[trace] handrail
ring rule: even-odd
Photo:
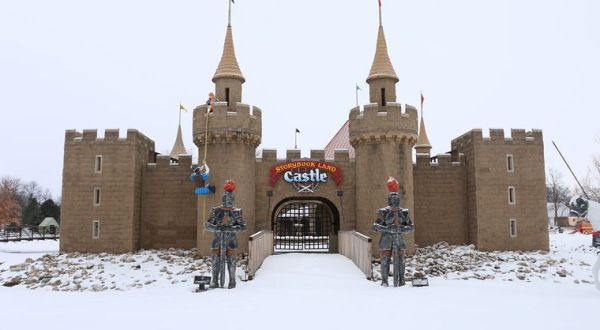
[[[372,267],[372,241],[370,237],[355,231],[340,231],[338,237],[339,253],[352,260],[357,267],[365,274],[366,278],[370,280],[372,277],[373,272]]]
[[[254,234],[249,237],[248,262],[247,268],[246,272],[248,277],[248,280],[252,280],[256,272],[261,266],[263,262],[268,256],[272,255],[274,251],[273,238],[273,232],[268,230],[263,230]]]

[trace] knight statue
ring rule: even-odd
[[[242,209],[234,207],[234,196],[233,192],[236,187],[235,181],[227,180],[224,185],[224,193],[222,199],[222,205],[212,208],[209,217],[205,223],[205,228],[209,231],[214,233],[214,237],[211,246],[213,252],[212,261],[212,277],[210,285],[211,288],[224,287],[225,279],[225,264],[227,264],[229,275],[228,289],[236,288],[236,280],[235,276],[236,270],[236,250],[238,246],[236,237],[236,233],[244,231],[246,227],[243,217]]]
[[[390,177],[387,184],[389,192],[388,197],[388,206],[377,211],[377,218],[373,225],[373,231],[381,233],[379,246],[381,266],[382,286],[388,287],[388,278],[390,267],[390,259],[393,257],[394,270],[393,277],[395,287],[405,285],[404,276],[405,268],[404,264],[406,251],[406,243],[403,236],[404,233],[413,231],[413,224],[408,214],[409,210],[400,207],[400,197],[397,191],[399,186],[398,181],[394,178]]]

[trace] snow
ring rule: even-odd
[[[19,264],[23,262],[28,258],[36,259],[48,253],[57,253],[59,249],[59,242],[52,240],[45,240],[43,241],[31,241],[9,242],[4,242],[0,243],[0,270],[7,269],[9,265]]]
[[[591,267],[581,263],[592,264],[596,257],[596,251],[590,247],[590,235],[551,234],[551,257],[566,260],[561,264],[571,275],[558,282],[553,276],[532,281],[474,280],[454,280],[450,277],[430,277],[430,287],[417,288],[409,285],[399,288],[384,288],[375,282],[368,281],[349,259],[336,254],[285,254],[268,257],[252,282],[239,282],[235,290],[217,289],[195,294],[191,276],[199,273],[178,275],[189,278],[188,282],[172,285],[159,274],[162,267],[167,267],[176,274],[183,262],[195,260],[178,251],[143,251],[135,254],[117,255],[82,255],[68,260],[96,265],[89,270],[99,274],[98,265],[103,264],[102,275],[113,276],[121,285],[147,269],[147,275],[155,276],[158,281],[139,289],[96,292],[56,292],[47,287],[31,290],[22,285],[9,288],[0,286],[0,312],[15,317],[3,317],[2,329],[120,329],[124,328],[143,329],[233,329],[237,328],[262,329],[367,329],[390,326],[398,321],[398,328],[433,329],[581,329],[594,327],[593,311],[600,309],[600,293],[590,284],[575,284],[574,279],[591,277]],[[29,258],[40,258],[39,251],[57,249],[56,242],[0,243],[0,270]],[[165,260],[169,254],[180,258],[173,261]],[[137,262],[119,262],[124,256]],[[155,261],[143,263],[147,257],[152,257]],[[60,261],[67,256],[63,254],[55,257]],[[506,267],[513,267],[513,261],[507,261]],[[131,266],[141,264],[141,269],[136,270]],[[4,271],[0,276],[6,278],[9,271]],[[35,317],[27,317],[31,311],[35,311]],[[566,318],[564,311],[573,311]]]

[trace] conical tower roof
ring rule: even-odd
[[[367,79],[367,83],[375,79],[382,78],[389,78],[394,79],[396,83],[399,81],[388,54],[387,45],[384,30],[382,25],[380,25],[379,28],[377,40],[376,51],[374,59],[369,75]]]
[[[241,72],[239,65],[236,58],[234,46],[233,42],[232,29],[230,25],[227,28],[223,51],[221,59],[212,81],[215,83],[217,79],[224,78],[231,78],[238,79],[242,81],[242,83],[245,82],[245,79]]]
[[[423,116],[421,116],[419,132],[417,140],[416,147],[431,147],[430,141],[429,141],[425,127],[424,120]]]
[[[187,152],[183,142],[182,135],[181,127],[179,124],[176,140],[172,149],[170,153],[170,157],[176,159],[178,159],[179,155],[183,154],[187,154]]]

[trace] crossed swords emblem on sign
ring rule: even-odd
[[[294,182],[293,185],[299,194],[300,193],[314,193],[319,184],[317,183],[319,182],[305,182],[307,183],[299,182]],[[303,173],[308,171],[308,169],[297,169],[295,172]]]
[[[313,193],[314,191],[311,186],[312,185],[303,185],[299,184],[298,186],[299,186],[298,192],[300,193],[304,192]]]

